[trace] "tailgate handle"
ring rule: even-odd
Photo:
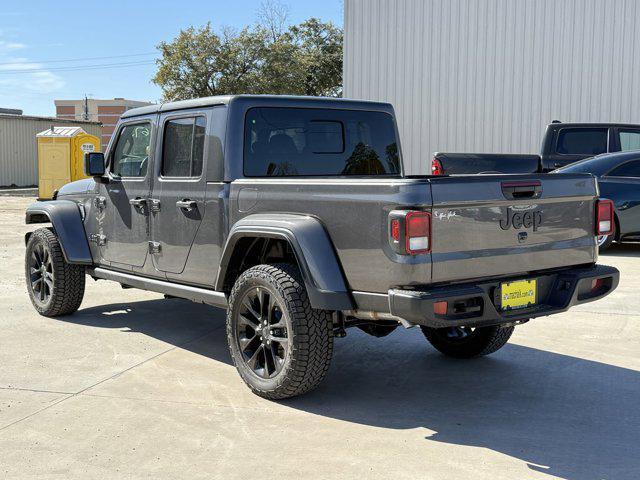
[[[542,192],[542,186],[541,181],[537,180],[532,181],[509,181],[501,182],[502,194],[508,199],[528,199],[539,198]]]

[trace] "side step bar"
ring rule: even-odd
[[[202,303],[224,308],[228,307],[226,295],[222,292],[215,291],[202,288],[183,285],[155,279],[148,278],[110,270],[102,268],[87,269],[88,274],[95,278],[110,280],[131,287],[160,293],[175,297],[191,300],[198,303]]]

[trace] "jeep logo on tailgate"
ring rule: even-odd
[[[533,231],[537,231],[542,222],[542,212],[538,211],[514,212],[512,207],[507,207],[506,217],[499,221],[500,229],[507,230],[512,226],[514,229],[529,228],[533,227]]]

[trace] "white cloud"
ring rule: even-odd
[[[31,62],[26,58],[18,57],[14,56],[16,52],[27,48],[27,45],[19,42],[2,39],[0,31],[0,86],[4,89],[2,93],[19,99],[22,94],[34,93],[41,94],[50,94],[59,90],[65,86],[65,81],[61,77],[50,71],[42,64]]]
[[[20,50],[26,48],[26,45],[22,43],[16,42],[12,42],[8,41],[0,40],[0,54],[14,52],[12,51]]]
[[[17,62],[13,60],[14,63],[7,63],[0,65],[0,84],[6,88],[12,88],[16,90],[16,94],[19,95],[21,90],[42,93],[52,93],[62,89],[65,85],[65,81],[59,76],[45,69],[41,64],[35,63]]]
[[[36,108],[40,110],[50,110],[41,106],[50,103],[53,104],[53,97],[65,87],[66,83],[62,77],[49,70],[45,65],[28,60],[25,50],[31,51],[32,47],[6,35],[6,31],[0,31],[0,104],[12,106],[18,108]]]

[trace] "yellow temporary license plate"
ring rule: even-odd
[[[501,283],[501,306],[503,310],[525,308],[534,305],[537,297],[536,280],[525,280]]]

